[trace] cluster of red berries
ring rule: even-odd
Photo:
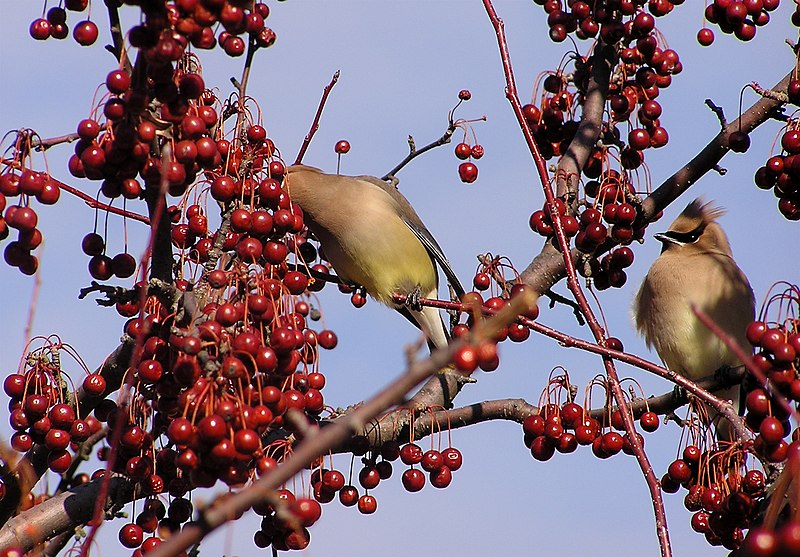
[[[470,145],[466,140],[466,132],[465,134],[465,140],[457,144],[454,151],[457,159],[464,161],[459,165],[458,170],[459,176],[462,182],[467,183],[472,183],[476,181],[478,176],[478,167],[473,161],[481,158],[484,154],[484,150],[483,146],[477,143]],[[461,90],[458,95],[459,101],[459,105],[463,102],[471,100],[471,92],[468,90]]]
[[[628,245],[643,238],[646,226],[638,225],[638,206],[631,202],[634,198],[633,189],[627,177],[627,171],[620,172],[614,169],[607,169],[596,179],[589,180],[583,187],[587,200],[594,198],[594,206],[589,206],[579,213],[577,218],[568,214],[566,204],[560,199],[555,199],[561,225],[567,238],[575,237],[575,247],[582,252],[591,255],[601,248],[619,247],[599,259],[591,257],[588,267],[578,268],[584,276],[591,276],[598,290],[622,287],[628,278],[624,270],[632,265],[634,258],[633,250]],[[552,213],[548,204],[531,215],[529,223],[532,230],[545,237],[550,237],[554,234]]]
[[[562,155],[578,130],[578,123],[572,116],[572,110],[575,100],[575,92],[570,88],[561,74],[557,73],[550,75],[544,79],[544,89],[546,93],[543,97],[540,104],[541,108],[532,103],[527,104],[522,107],[523,115],[533,135],[542,156],[546,160]]]
[[[666,15],[677,2],[648,2],[649,14],[642,9],[647,2],[634,0],[609,0],[593,3],[578,1],[568,3],[571,11],[566,11],[560,2],[536,2],[545,5],[552,37],[561,40],[574,30],[579,38],[594,37],[599,33],[607,44],[621,43],[620,63],[614,71],[626,79],[611,82],[608,96],[610,121],[603,125],[602,146],[595,149],[586,166],[590,176],[593,171],[598,176],[609,158],[606,150],[612,146],[620,149],[619,160],[624,169],[637,169],[644,160],[643,150],[650,148],[658,148],[666,145],[669,139],[667,131],[660,123],[662,108],[656,100],[661,89],[670,86],[673,75],[682,72],[682,64],[677,53],[664,45],[655,27],[655,17]],[[523,106],[523,112],[543,157],[547,159],[563,154],[578,128],[578,123],[573,113],[573,105],[582,101],[590,73],[589,59],[578,64],[572,81],[568,82],[560,71],[551,73],[543,82],[545,94],[539,106],[533,103]],[[630,121],[635,111],[638,126],[631,129],[624,141],[616,126],[617,122]]]
[[[31,253],[41,244],[43,237],[37,226],[39,217],[31,204],[32,198],[44,205],[56,204],[60,196],[60,187],[49,179],[48,175],[23,166],[19,160],[15,164],[7,167],[7,172],[0,175],[0,215],[0,242],[10,236],[10,229],[18,230],[17,238],[8,243],[4,250],[4,259],[7,264],[17,268],[26,275],[32,275],[38,270],[38,258]],[[9,198],[19,198],[18,204],[8,204]]]
[[[129,74],[123,69],[114,70],[107,75],[106,86],[110,94],[102,104],[102,113],[106,120],[101,124],[97,118],[82,119],[77,126],[78,140],[68,166],[72,176],[102,181],[101,192],[108,199],[124,198],[130,200],[142,198],[146,186],[159,187],[163,171],[172,195],[182,195],[200,171],[219,166],[223,158],[220,147],[212,137],[220,125],[218,115],[212,104],[217,100],[212,93],[206,91],[204,81],[200,74],[181,67],[174,69],[170,63],[149,66],[147,84],[134,84]],[[175,141],[170,161],[162,161],[151,153],[151,146],[159,134],[159,127],[149,115],[148,107],[152,101],[160,103],[158,117],[172,126],[170,132]]]
[[[709,544],[715,546],[722,545],[728,549],[735,550],[741,546],[744,539],[744,532],[758,516],[765,491],[765,476],[759,469],[741,470],[742,454],[741,449],[734,447],[725,451],[713,450],[703,451],[698,445],[690,444],[685,447],[681,457],[671,463],[661,481],[662,490],[669,493],[677,493],[683,486],[688,492],[684,499],[684,506],[692,513],[691,524],[692,529],[704,535]]]
[[[613,44],[620,40],[625,32],[627,23],[623,23],[623,17],[634,15],[646,5],[652,15],[658,17],[666,15],[671,12],[674,6],[683,4],[685,0],[603,0],[596,2],[577,0],[567,2],[568,11],[564,9],[563,3],[557,0],[533,0],[537,4],[542,5],[548,16],[547,22],[551,39],[555,42],[563,42],[571,32],[579,39],[589,39],[599,35],[607,44]]]
[[[563,454],[574,452],[579,445],[590,446],[596,458],[605,459],[615,455],[621,451],[629,455],[633,454],[633,446],[627,433],[623,434],[617,433],[624,430],[621,413],[617,410],[611,414],[611,427],[604,427],[600,421],[590,416],[587,410],[575,402],[568,402],[560,406],[556,404],[546,404],[536,413],[529,416],[523,421],[524,442],[536,460],[546,461],[553,457],[556,451]],[[644,431],[651,432],[658,428],[659,420],[655,413],[647,411],[640,416],[639,423]],[[644,440],[640,433],[635,433],[643,445]]]
[[[31,24],[29,30],[30,36],[37,40],[45,40],[51,37],[61,40],[66,38],[70,32],[67,23],[67,10],[77,12],[83,12],[88,8],[89,0],[64,0],[63,5],[55,6],[47,10],[46,17],[35,19]],[[88,46],[94,44],[98,37],[98,28],[95,23],[88,19],[76,23],[73,29],[73,39],[82,46]]]
[[[741,547],[742,554],[751,557],[769,557],[797,554],[800,542],[795,534],[800,531],[800,524],[792,520],[782,520],[778,526],[762,524],[764,510],[765,476],[760,470],[742,471],[743,449],[735,445],[727,449],[702,451],[697,445],[687,445],[681,457],[673,462],[661,482],[665,491],[675,492],[682,486],[689,490],[685,500],[685,507],[694,513],[691,522],[693,530],[704,534],[711,545],[722,545],[731,550]],[[763,463],[780,464],[796,460],[800,445],[797,431],[787,440],[791,432],[789,403],[800,401],[800,380],[798,376],[800,347],[800,321],[794,318],[779,319],[787,310],[791,316],[797,304],[797,287],[789,286],[786,290],[771,297],[759,320],[752,322],[746,329],[747,340],[757,349],[752,361],[769,380],[769,389],[762,385],[753,386],[751,381],[744,381],[751,388],[744,399],[745,423],[756,435],[753,444],[744,448],[756,455]],[[765,318],[773,308],[779,308],[776,322]],[[758,523],[745,537],[742,532]],[[781,500],[770,500],[769,505],[781,504]],[[795,464],[787,464],[787,471]]]
[[[794,221],[800,220],[800,127],[796,121],[792,121],[782,133],[780,142],[783,153],[769,157],[764,166],[760,167],[755,174],[755,183],[760,189],[771,190],[778,199],[778,209],[786,219]],[[800,104],[800,80],[792,80],[789,85],[790,101],[796,104]]]
[[[530,329],[524,323],[514,322],[505,327],[500,328],[491,339],[487,339],[477,343],[470,342],[459,347],[453,357],[453,364],[457,370],[465,374],[470,374],[478,369],[488,372],[496,370],[499,365],[498,343],[508,340],[515,342],[522,342],[530,336]],[[515,283],[504,296],[491,296],[484,300],[480,292],[472,291],[465,293],[461,301],[462,306],[469,308],[469,314],[466,323],[461,323],[455,326],[452,333],[454,338],[466,337],[476,322],[476,316],[487,315],[492,315],[501,310],[511,298],[521,295],[529,287],[521,283]],[[535,305],[520,315],[525,319],[534,320],[539,316],[539,307]]]
[[[704,14],[705,20],[718,26],[721,31],[726,34],[734,34],[740,41],[749,41],[755,37],[757,28],[765,26],[770,20],[769,13],[778,8],[781,0],[715,0],[706,6]],[[714,32],[705,26],[697,34],[698,43],[704,46],[710,46],[714,40]]]
[[[784,323],[774,324],[763,321],[753,321],[746,330],[748,341],[757,349],[752,361],[769,380],[771,392],[759,385],[749,391],[745,399],[746,419],[748,426],[759,434],[755,438],[754,449],[761,457],[770,462],[777,463],[785,461],[789,451],[789,445],[785,439],[792,432],[789,420],[789,409],[775,400],[775,396],[781,396],[786,400],[795,402],[800,401],[800,377],[798,377],[800,346],[800,320],[789,318]]]
[[[76,450],[78,445],[102,428],[100,422],[91,415],[82,419],[76,414],[72,394],[69,389],[71,381],[61,370],[60,359],[61,346],[48,342],[43,347],[31,352],[24,368],[20,373],[9,374],[4,380],[3,387],[10,400],[10,424],[14,432],[10,441],[12,448],[20,452],[26,452],[35,444],[43,446],[49,451],[47,461],[50,469],[59,474],[67,471],[72,463],[72,456],[68,449]]]

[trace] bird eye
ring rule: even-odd
[[[701,235],[703,231],[703,227],[701,227],[689,232],[681,232],[671,231],[667,233],[672,239],[681,244],[689,244],[694,243],[698,240]]]

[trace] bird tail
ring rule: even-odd
[[[431,350],[446,347],[449,341],[450,337],[439,310],[433,307],[426,306],[420,311],[413,310],[409,308],[409,312],[428,340],[428,343]]]

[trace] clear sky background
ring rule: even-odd
[[[460,117],[488,117],[474,128],[486,150],[475,185],[461,184],[451,145],[422,156],[399,174],[400,186],[446,252],[463,283],[470,285],[478,253],[504,254],[521,270],[541,248],[542,240],[528,229],[528,217],[544,203],[533,165],[504,94],[504,81],[494,34],[480,1],[323,2],[268,2],[272,12],[267,22],[277,33],[276,45],[257,54],[248,92],[260,103],[266,128],[287,160],[293,160],[313,117],[322,89],[338,68],[342,72],[305,162],[335,173],[334,142],[346,137],[353,147],[342,163],[342,173],[382,175],[406,155],[409,133],[422,145],[442,135],[459,89],[470,89],[474,98],[459,110]],[[367,517],[334,502],[325,506],[322,519],[311,529],[312,543],[302,554],[312,557],[346,555],[551,555],[634,556],[658,554],[652,507],[636,460],[621,454],[601,462],[586,447],[543,463],[532,460],[517,423],[488,423],[453,432],[454,443],[465,459],[448,489],[406,493],[400,485],[401,464],[375,491],[379,512]],[[771,87],[795,65],[785,40],[798,38],[788,19],[794,4],[785,0],[770,24],[748,45],[720,35],[712,48],[701,48],[693,38],[702,24],[702,2],[687,2],[657,24],[671,47],[678,51],[685,69],[660,96],[670,144],[645,156],[655,187],[694,155],[720,129],[716,118],[702,103],[710,97],[734,120],[741,87],[752,81]],[[629,309],[635,289],[660,249],[651,234],[663,230],[688,202],[702,193],[729,209],[723,221],[739,263],[749,277],[759,302],[775,280],[797,281],[796,244],[799,224],[786,222],[778,213],[774,196],[753,186],[753,173],[768,157],[781,124],[772,121],[753,134],[749,153],[725,157],[726,176],[707,175],[650,228],[644,245],[634,245],[636,256],[626,288],[599,293],[610,333],[622,339],[627,351],[652,357],[631,326]],[[101,2],[95,1],[94,18],[101,27],[100,41],[92,48],[79,48],[72,40],[36,42],[28,37],[29,22],[40,15],[40,4],[0,0],[3,17],[0,26],[0,130],[31,127],[45,138],[69,133],[90,112],[92,95],[116,62],[101,46],[109,41]],[[33,334],[59,333],[94,368],[117,345],[124,320],[91,300],[77,301],[78,290],[90,282],[79,240],[92,229],[93,211],[64,193],[57,206],[37,209],[46,240],[41,260],[41,283]],[[396,314],[372,301],[359,310],[330,286],[319,297],[326,325],[339,333],[339,348],[322,356],[321,368],[329,380],[324,392],[327,404],[344,407],[368,397],[404,368],[404,346],[417,339],[415,330]],[[463,389],[458,405],[491,399],[524,397],[535,404],[553,366],[565,366],[581,390],[603,367],[598,358],[535,336],[522,345],[501,344],[501,368]],[[498,0],[495,7],[504,20],[520,96],[526,101],[538,73],[555,69],[570,43],[550,43],[543,10],[530,2]],[[1,263],[0,369],[6,374],[18,369],[34,280]],[[665,496],[675,555],[726,555],[691,530],[682,494]],[[211,536],[202,546],[209,554],[254,555],[252,535],[259,522],[251,515]],[[659,476],[677,455],[680,431],[673,423],[646,437],[646,449]],[[240,76],[242,60],[201,51],[206,83],[229,95],[231,76]],[[591,336],[564,307],[543,308],[540,322],[586,339]],[[48,153],[49,168],[56,177],[90,192],[96,185],[70,178],[65,166],[72,146],[59,146]],[[621,364],[619,374],[636,378],[648,393],[663,394],[672,385]],[[118,554],[115,544],[120,521],[103,527],[100,554]],[[122,252],[122,220],[109,218],[109,252]],[[131,253],[140,254],[144,247],[142,225],[129,223]],[[6,411],[0,415],[0,434],[10,436]],[[68,368],[78,382],[82,372],[74,365]],[[339,456],[337,468],[347,471],[348,461]],[[745,107],[757,99],[746,91]]]

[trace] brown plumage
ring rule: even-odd
[[[692,303],[705,313],[724,330],[733,336],[741,346],[749,347],[745,333],[746,327],[754,318],[754,295],[748,280],[734,260],[728,239],[716,220],[724,211],[698,199],[688,205],[664,233],[654,235],[663,245],[661,254],[651,266],[635,298],[633,307],[637,329],[644,337],[649,347],[654,347],[666,367],[691,379],[707,376],[724,366],[736,366],[741,364],[737,357],[695,317],[691,310]],[[722,398],[730,400],[738,407],[739,387],[735,386],[715,393]],[[728,423],[717,424],[720,438],[728,437]]]
[[[442,268],[458,296],[463,295],[464,291],[438,244],[408,201],[394,185],[370,176],[347,176],[327,174],[316,168],[296,164],[287,169],[286,184],[290,197],[302,208],[307,226],[320,242],[326,256],[336,272],[343,280],[360,285],[377,300],[398,310],[420,328],[435,347],[446,346],[448,335],[438,310],[427,306],[420,308],[395,304],[392,299],[394,293],[434,298],[438,297],[438,283],[437,264]]]

